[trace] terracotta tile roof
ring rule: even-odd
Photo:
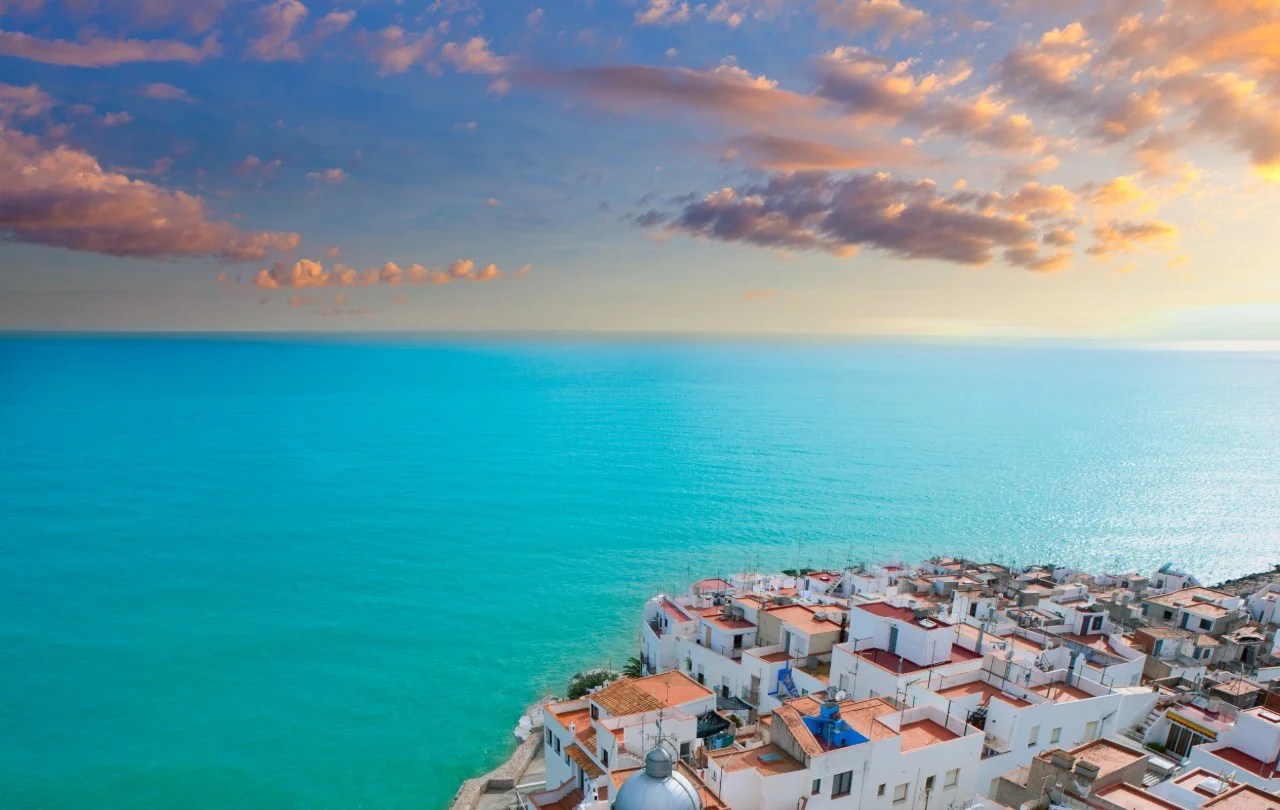
[[[594,755],[596,751],[596,738],[597,734],[596,729],[593,725],[588,724],[586,728],[578,730],[575,737],[585,750]]]
[[[714,695],[712,691],[677,670],[637,679],[621,679],[588,697],[612,716],[623,716],[679,706]]]
[[[575,743],[566,748],[566,752],[570,759],[581,768],[588,778],[593,779],[603,775],[604,771],[600,768],[581,746]]]

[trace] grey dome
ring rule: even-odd
[[[624,781],[616,796],[613,806],[614,810],[701,810],[701,801],[697,790],[686,776],[675,771],[673,759],[670,753],[659,745],[646,754],[644,770],[634,774]]]

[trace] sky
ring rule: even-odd
[[[976,338],[1067,338],[1250,342],[1280,338],[1280,0],[1117,0],[1052,4],[1027,0],[535,0],[0,0],[0,330],[459,330],[798,333]]]

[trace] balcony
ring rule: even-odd
[[[660,638],[663,634],[663,631],[660,622],[656,620],[647,621],[648,626],[656,636]]]
[[[754,707],[758,707],[760,702],[760,694],[759,690],[753,690],[749,688],[743,688],[741,692],[741,699]]]

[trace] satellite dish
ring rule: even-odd
[[[835,698],[837,701],[844,702],[847,698],[847,692],[844,690],[839,690],[836,693]]]

